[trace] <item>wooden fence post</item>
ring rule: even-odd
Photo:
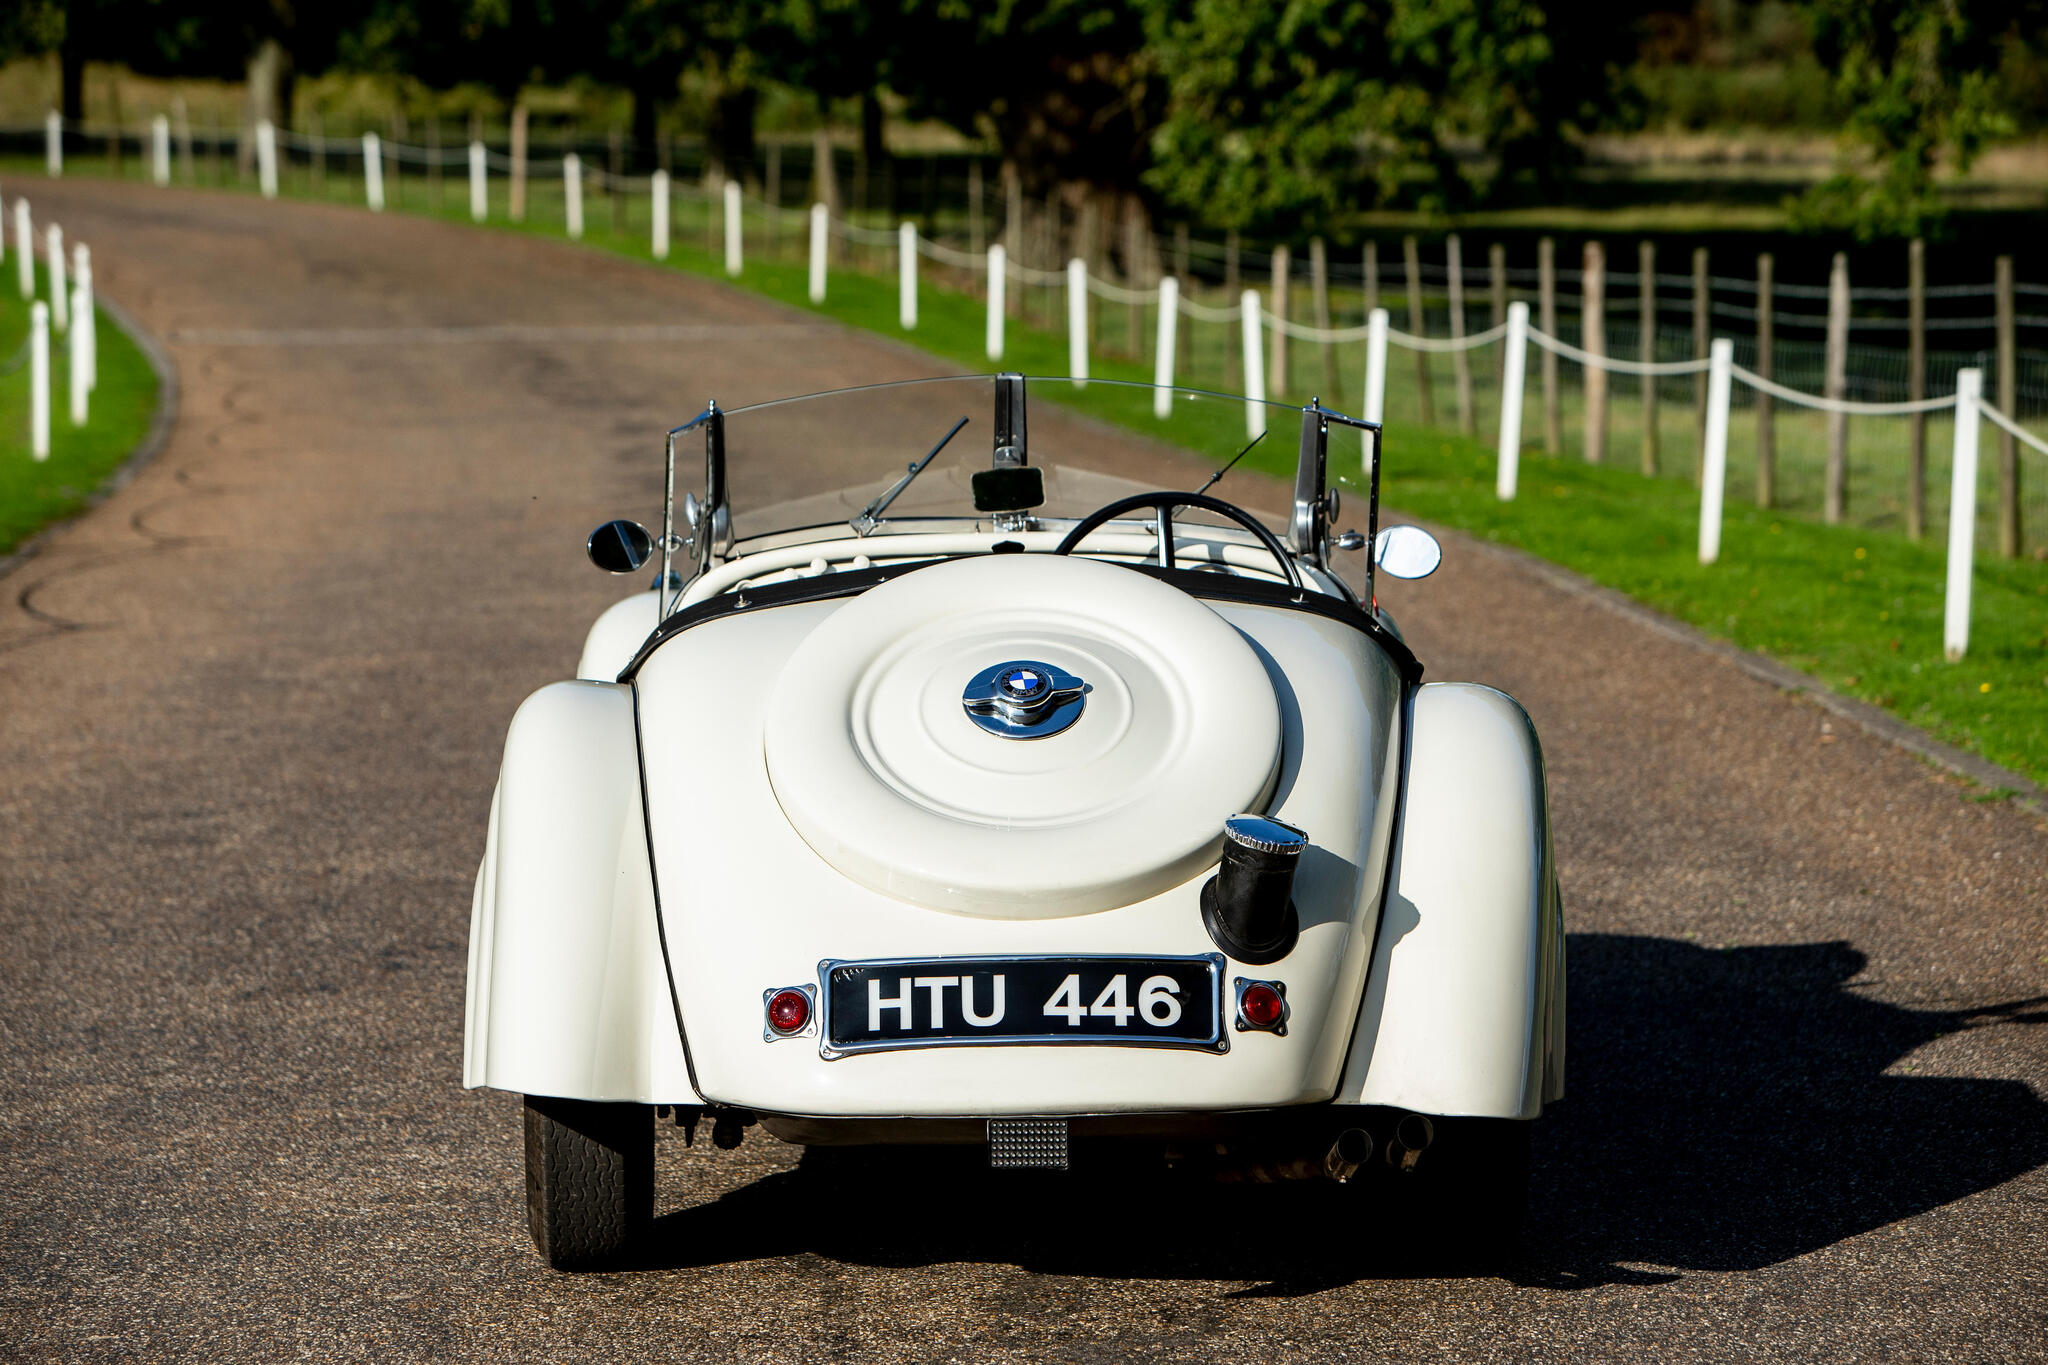
[[[1916,236],[1909,244],[1908,319],[1908,400],[1917,401],[1925,397],[1925,331],[1926,315],[1924,241]],[[1926,412],[1915,412],[1909,415],[1909,480],[1907,514],[1907,533],[1910,539],[1920,540],[1925,532]]]
[[[1708,250],[1702,246],[1693,251],[1692,284],[1693,288],[1692,315],[1694,360],[1704,361],[1709,359],[1711,320],[1711,293]],[[1705,455],[1708,373],[1702,371],[1694,375],[1695,400],[1698,440],[1696,445],[1695,482],[1699,478]]]
[[[1190,233],[1186,222],[1176,224],[1174,231],[1174,277],[1176,281],[1175,307],[1178,308],[1178,292],[1181,282],[1192,283]],[[1175,331],[1177,352],[1176,359],[1177,370],[1187,383],[1194,383],[1191,368],[1192,353],[1191,340],[1191,329],[1180,328],[1176,320]]]
[[[1587,241],[1579,289],[1579,315],[1584,334],[1578,344],[1590,355],[1605,359],[1608,352],[1608,250],[1594,241]],[[1608,457],[1608,370],[1590,361],[1585,367],[1585,463],[1596,466]]]
[[[1838,400],[1846,397],[1846,357],[1850,299],[1847,255],[1838,251],[1834,256],[1830,273],[1826,339],[1824,396]],[[1848,414],[1832,409],[1826,415],[1827,453],[1824,519],[1827,524],[1839,524],[1846,513]]]
[[[1272,257],[1272,291],[1269,312],[1273,321],[1269,343],[1270,356],[1266,372],[1270,393],[1284,396],[1290,388],[1289,359],[1289,337],[1285,329],[1289,319],[1291,252],[1286,244],[1275,247]]]
[[[1544,407],[1544,446],[1546,454],[1556,456],[1561,448],[1561,417],[1558,387],[1557,353],[1545,347],[1542,351],[1540,364]],[[1539,273],[1539,324],[1542,331],[1554,338],[1558,336],[1554,240],[1546,235],[1538,243]]]
[[[431,210],[438,213],[443,203],[443,186],[441,160],[441,140],[438,114],[430,114],[427,127],[428,172]]]
[[[1639,358],[1647,363],[1656,361],[1657,311],[1656,253],[1654,242],[1646,240],[1638,244],[1639,298]],[[1643,430],[1640,469],[1645,476],[1654,476],[1659,472],[1660,454],[1660,436],[1657,407],[1658,391],[1657,376],[1645,373],[1641,378],[1641,399]]]
[[[1332,328],[1326,243],[1322,237],[1316,236],[1311,241],[1312,306],[1316,326],[1326,332]],[[1341,401],[1335,344],[1326,338],[1320,342],[1323,365],[1323,387],[1329,403],[1341,406]]]
[[[1426,316],[1422,300],[1418,243],[1413,234],[1403,237],[1403,251],[1408,303],[1408,317],[1411,334],[1418,337],[1426,336]],[[1417,368],[1417,394],[1421,425],[1434,426],[1436,421],[1431,384],[1429,352],[1418,349],[1415,353]]]
[[[1584,248],[1582,264],[1582,349],[1597,360],[1605,358],[1607,352],[1604,323],[1605,286],[1603,245],[1589,241]],[[1584,425],[1584,457],[1587,462],[1597,464],[1604,461],[1608,416],[1608,374],[1599,363],[1589,362],[1583,365]]]
[[[781,144],[776,142],[768,144],[765,154],[765,175],[763,191],[768,208],[764,231],[764,257],[772,259],[779,255],[779,245],[782,202],[781,173]]]
[[[1466,337],[1461,243],[1458,233],[1448,234],[1446,242],[1449,320],[1449,334],[1454,341]],[[1469,436],[1476,433],[1476,421],[1474,412],[1470,352],[1460,347],[1452,352],[1455,393],[1460,431]]]
[[[986,233],[983,198],[984,192],[982,167],[979,157],[970,157],[968,165],[967,186],[969,249],[971,254],[978,256],[984,254],[986,247]]]
[[[624,170],[623,157],[624,151],[622,130],[616,127],[609,130],[607,141],[607,192],[610,202],[612,230],[615,236],[623,236],[624,230],[625,198],[622,185]]]
[[[1241,298],[1240,258],[1241,242],[1239,232],[1235,228],[1226,231],[1225,252],[1225,299]],[[1225,345],[1226,388],[1235,389],[1242,385],[1239,346]]]
[[[192,130],[189,109],[182,95],[173,98],[173,115],[178,147],[180,177],[185,184],[195,183]],[[318,132],[319,128],[317,112],[313,117],[316,147],[316,156],[320,156]],[[324,155],[321,164],[324,171]]]
[[[1125,287],[1134,292],[1146,288],[1150,282],[1146,267],[1147,225],[1140,201],[1133,195],[1124,200],[1124,267]],[[1133,360],[1142,359],[1145,343],[1144,304],[1134,298],[1127,306],[1127,341],[1129,354]]]
[[[2017,418],[2016,351],[2013,263],[2011,255],[2000,255],[1995,262],[1997,406],[2009,418]],[[2001,426],[1999,430],[1999,551],[2002,557],[2013,558],[2021,555],[2024,541],[2020,502],[2021,488],[2016,439]]]
[[[516,105],[512,111],[510,135],[510,162],[509,217],[514,222],[524,222],[526,215],[528,127],[529,117],[527,107],[522,103]]]
[[[1756,372],[1766,380],[1774,376],[1774,254],[1766,252],[1757,257],[1757,299]],[[1755,498],[1759,507],[1769,509],[1775,502],[1775,439],[1774,400],[1770,394],[1758,390],[1755,397],[1757,417]]]
[[[1007,259],[1021,262],[1025,261],[1023,240],[1024,202],[1021,175],[1014,161],[1006,158],[1001,168],[1005,199],[1005,218],[1003,230],[1003,243]],[[1022,292],[1009,293],[1006,283],[1005,309],[1012,317],[1021,313]]]
[[[1507,320],[1508,295],[1504,245],[1497,242],[1489,246],[1489,276],[1490,328],[1503,327]],[[1494,349],[1494,378],[1497,388],[1504,382],[1504,367],[1507,350],[1504,345]]]
[[[1367,316],[1380,307],[1379,288],[1379,261],[1378,242],[1369,239],[1363,246],[1362,258],[1364,305]]]

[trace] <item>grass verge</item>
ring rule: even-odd
[[[98,383],[91,397],[88,423],[74,428],[69,421],[69,352],[60,335],[51,338],[51,453],[46,461],[32,459],[30,437],[30,376],[24,344],[28,334],[29,304],[13,293],[11,283],[0,303],[0,368],[18,358],[19,367],[0,377],[0,555],[8,552],[48,524],[75,513],[144,440],[151,426],[158,396],[158,380],[145,355],[102,309],[98,318]]]

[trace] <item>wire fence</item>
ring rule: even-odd
[[[727,262],[810,260],[815,280],[845,269],[987,298],[992,248],[1001,248],[1005,322],[1070,335],[1076,356],[1157,362],[1161,292],[1170,279],[1177,317],[1171,370],[1178,382],[1245,391],[1251,380],[1245,323],[1248,286],[1256,286],[1260,382],[1272,396],[1309,396],[1383,418],[1394,432],[1417,426],[1490,434],[1504,403],[1506,310],[1521,301],[1537,312],[1521,440],[1550,454],[1632,463],[1647,472],[1698,480],[1705,460],[1709,345],[1716,336],[1733,342],[1726,495],[1801,514],[1917,536],[1946,535],[1955,374],[1973,368],[1991,376],[1985,400],[2009,417],[1980,473],[1976,543],[2009,554],[2048,554],[2048,462],[2033,443],[2048,426],[2048,351],[2016,344],[2048,327],[2048,287],[2010,280],[1904,289],[1746,279],[1695,273],[1606,271],[1602,260],[1510,265],[1498,248],[1479,266],[1424,259],[1416,243],[1367,243],[1341,260],[1314,242],[1306,253],[1156,234],[1063,204],[1025,201],[1013,186],[971,182],[957,198],[928,184],[909,234],[882,209],[865,209],[857,167],[852,206],[830,207],[845,176],[832,157],[788,148],[718,184],[663,170],[625,171],[617,145],[567,139],[437,145],[289,130],[197,130],[160,117],[141,129],[0,130],[0,146],[39,135],[52,173],[67,155],[105,155],[109,171],[158,182],[261,186],[264,192],[530,223],[696,249]],[[1372,312],[1384,306],[1407,324],[1386,337],[1408,356],[1382,364],[1376,401],[1366,393]],[[811,194],[826,193],[824,249],[813,241]],[[1967,349],[1926,343],[1990,332],[1995,344]],[[1074,306],[1074,260],[1088,301]],[[916,266],[905,270],[903,241],[914,243]]]

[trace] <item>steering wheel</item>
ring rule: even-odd
[[[1219,514],[1251,532],[1280,565],[1289,584],[1298,591],[1304,587],[1297,566],[1283,543],[1267,528],[1247,512],[1223,500],[1201,494],[1162,490],[1131,495],[1097,509],[1071,529],[1052,553],[1069,555],[1085,537],[1115,518],[1135,510],[1149,509],[1155,512],[1161,567],[1174,568],[1172,513],[1175,508],[1193,507]]]

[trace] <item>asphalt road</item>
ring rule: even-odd
[[[367,213],[135,187],[9,182],[93,249],[102,288],[168,343],[185,385],[175,436],[154,466],[0,586],[0,1357],[35,1360],[364,1358],[689,1359],[2048,1359],[2048,834],[2034,815],[1994,802],[1734,667],[1456,542],[1443,572],[1393,601],[1432,676],[1493,682],[1525,700],[1546,739],[1571,946],[1571,1095],[1539,1128],[1535,1224],[1526,1261],[1507,1275],[1448,1275],[1408,1256],[1400,1227],[1247,1196],[1196,1201],[1077,1184],[1072,1194],[943,1177],[848,1198],[758,1132],[736,1153],[661,1145],[659,1240],[645,1269],[575,1278],[544,1270],[523,1231],[517,1099],[458,1088],[469,893],[505,724],[525,693],[571,671],[585,624],[616,590],[580,560],[583,534],[654,495],[657,433],[698,405],[920,373],[905,352],[693,280],[538,241]],[[850,472],[791,467],[794,491]]]

